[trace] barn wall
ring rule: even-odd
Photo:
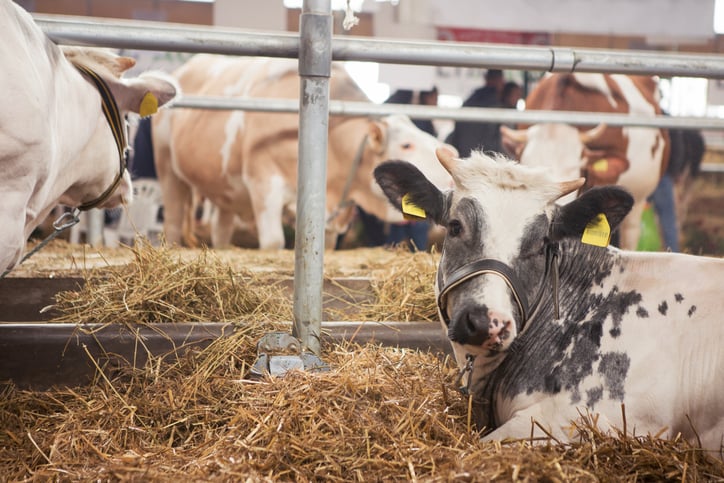
[[[183,2],[168,0],[26,0],[14,0],[28,11],[39,13],[89,16],[126,19],[163,21],[170,22],[209,25],[213,25],[213,3]]]

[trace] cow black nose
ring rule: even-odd
[[[448,335],[451,341],[461,343],[459,344],[482,345],[489,337],[490,320],[488,316],[488,307],[482,306],[465,308],[456,314],[455,313],[448,330]]]

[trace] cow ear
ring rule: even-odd
[[[135,112],[145,117],[155,113],[158,108],[168,103],[176,97],[180,91],[176,82],[165,74],[153,72],[143,74],[137,78],[119,80],[110,86],[119,108],[123,111],[130,111]]]
[[[616,229],[630,210],[633,204],[633,197],[623,188],[616,186],[604,186],[590,189],[571,202],[559,208],[554,218],[551,229],[551,238],[554,242],[568,237],[581,238],[588,225],[596,220],[600,214],[604,214],[611,231]]]
[[[374,175],[377,182],[393,206],[402,213],[421,218],[425,218],[438,224],[443,224],[447,203],[445,195],[421,173],[419,169],[407,161],[386,161],[375,168]]]
[[[368,142],[371,148],[375,153],[382,154],[386,150],[387,138],[387,134],[386,124],[380,121],[371,121],[368,130]]]

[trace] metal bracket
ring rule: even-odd
[[[250,377],[261,377],[267,374],[274,376],[283,376],[289,371],[294,369],[312,372],[324,372],[329,371],[329,367],[316,355],[310,352],[302,351],[300,341],[288,333],[282,332],[274,332],[263,335],[257,344],[258,356],[251,369]]]

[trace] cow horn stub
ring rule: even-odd
[[[586,145],[597,139],[604,133],[607,128],[606,123],[600,123],[595,127],[589,130],[580,132],[579,135],[581,142]]]
[[[525,129],[513,129],[508,127],[504,125],[500,125],[500,130],[503,136],[517,143],[521,143],[525,144],[528,140],[528,131]]]
[[[577,190],[584,185],[585,181],[585,177],[581,177],[574,180],[564,181],[559,183],[559,195],[554,199],[558,199],[564,196]]]
[[[444,168],[450,173],[454,170],[456,166],[458,161],[455,157],[455,154],[450,150],[444,147],[438,147],[435,152],[438,159]]]

